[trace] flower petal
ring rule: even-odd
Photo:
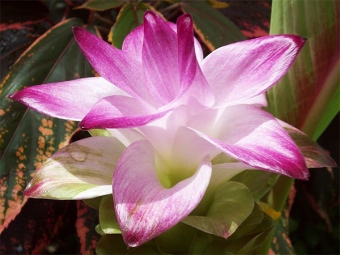
[[[295,59],[297,54],[304,44],[305,40],[300,37],[292,35],[277,35],[275,36],[268,36],[240,42],[228,45],[220,48],[214,51],[203,60],[201,64],[201,68],[213,91],[217,101],[216,105],[227,104],[232,104],[238,101],[253,97],[267,90],[272,86],[284,75]]]
[[[176,34],[167,23],[163,19],[153,12],[149,11],[146,11],[144,17],[144,40],[142,52],[143,58],[143,70],[150,92],[160,104],[164,105],[176,98],[180,90],[180,73],[178,65],[178,50]]]
[[[142,52],[144,37],[144,23],[133,30],[128,34],[124,40],[123,45],[122,47],[123,51],[130,52],[131,55],[135,55],[136,58],[141,59],[142,59]],[[197,59],[200,63],[203,59],[203,51],[201,45],[198,40],[194,37],[194,44],[196,56]],[[170,22],[166,22],[171,29],[177,33],[177,27],[174,23]]]
[[[144,39],[144,24],[140,25],[131,31],[125,38],[123,42],[122,49],[123,51],[127,52],[131,55],[134,55],[136,59],[142,61],[142,47]]]
[[[281,126],[285,128],[285,129],[294,141],[301,151],[304,156],[306,163],[308,168],[313,168],[332,167],[336,167],[337,165],[336,163],[324,149],[304,133],[296,128],[280,120],[278,120]]]
[[[181,166],[181,169],[191,169],[193,166],[196,167],[203,161],[210,161],[217,155],[222,151],[217,148],[206,140],[200,137],[192,130],[188,128],[184,127],[180,127],[175,137],[172,147],[172,153],[171,164]]]
[[[33,86],[21,90],[9,96],[9,98],[18,101],[35,110],[46,115],[63,119],[80,120],[85,116],[96,102],[103,97],[114,94],[126,94],[117,88],[111,83],[100,77],[90,77],[92,78],[87,78],[55,83]]]
[[[144,125],[155,120],[164,116],[168,112],[172,109],[166,111],[158,112],[137,100],[133,98],[122,96],[109,96],[104,98],[97,102],[89,112],[79,124],[80,127],[84,130],[96,128],[130,128]]]
[[[61,149],[50,157],[37,172],[25,190],[25,195],[36,198],[61,199],[86,199],[100,196],[112,193],[112,177],[117,161],[125,148],[115,137],[99,137],[92,137],[75,142]]]
[[[84,29],[77,27],[73,28],[75,38],[87,59],[96,71],[103,77],[130,95],[141,100],[154,104],[154,100],[151,96],[145,84],[142,66],[138,58],[131,54],[113,47],[104,41]]]
[[[197,62],[196,56],[194,48],[194,43],[193,22],[191,16],[186,14],[179,17],[177,21],[177,30],[178,52],[178,61],[180,84],[181,84],[180,91],[180,95],[186,91],[190,86],[195,76],[198,63]]]
[[[304,158],[301,152],[290,137],[273,116],[259,108],[249,105],[238,105],[229,107],[223,112],[211,133],[213,137],[198,131],[196,133],[209,141],[225,153],[244,163],[254,167],[272,172],[286,175],[294,178],[303,179],[307,179],[309,174],[305,162]]]
[[[210,180],[211,172],[211,167],[210,163],[203,163],[198,169],[195,175],[182,181],[171,188],[167,189],[163,187],[158,178],[155,163],[155,155],[152,147],[146,140],[136,142],[129,146],[120,159],[114,174],[113,190],[116,214],[123,234],[123,237],[128,246],[132,247],[137,246],[157,236],[172,227],[184,218],[195,208],[202,198]]]
[[[177,29],[178,51],[178,61],[180,81],[181,85],[180,90],[177,96],[179,98],[186,92],[186,96],[184,96],[182,100],[177,103],[180,103],[184,100],[186,104],[191,102],[187,99],[193,98],[199,101],[202,105],[212,106],[215,100],[211,90],[202,72],[198,63],[195,51],[194,43],[193,22],[191,16],[186,14],[179,17],[177,21]]]

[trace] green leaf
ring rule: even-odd
[[[319,137],[340,109],[339,99],[340,81],[339,71],[340,67],[339,50],[340,40],[338,16],[337,11],[339,6],[337,0],[327,0],[323,1],[315,0],[290,0],[284,1],[278,0],[274,0],[272,6],[272,14],[270,30],[271,34],[285,33],[294,34],[307,38],[307,42],[299,54],[294,64],[290,69],[287,75],[275,86],[268,92],[269,107],[270,111],[277,117],[287,122],[300,129],[315,140]]]
[[[84,199],[83,202],[90,207],[94,209],[99,210],[100,204],[103,197],[96,197],[94,198],[88,199]]]
[[[237,26],[220,12],[209,5],[205,2],[201,1],[180,1],[179,3],[184,13],[188,13],[192,15],[194,23],[194,27],[195,31],[201,39],[211,51],[217,48],[231,43],[240,41],[245,39],[245,37]]]
[[[138,255],[143,254],[164,254],[157,251],[157,249],[155,248],[149,243],[144,244],[138,247],[132,248],[133,247],[128,248],[126,244],[125,244],[121,235],[116,235],[110,234],[112,235],[103,235],[99,241],[96,248],[96,253],[99,255],[115,254],[119,255],[128,254],[134,254]]]
[[[161,250],[163,254],[188,254],[194,238],[199,230],[183,223],[180,222],[165,232],[155,238],[155,241],[159,250]]]
[[[100,226],[102,230],[105,234],[121,234],[120,225],[119,227],[118,221],[116,217],[113,201],[113,196],[111,195],[106,195],[108,196],[104,196],[100,204],[99,211],[99,218]]]
[[[152,6],[142,3],[135,4],[129,3],[122,7],[118,15],[115,23],[111,29],[108,40],[117,48],[121,48],[125,38],[134,28],[143,23],[143,15],[146,10],[154,10]]]
[[[226,240],[224,245],[226,250],[235,254],[253,254],[252,250],[256,249],[256,247],[260,246],[268,237],[274,226],[273,221],[268,215],[264,214],[262,221],[257,224],[243,226],[242,224],[240,227],[230,239]]]
[[[84,8],[97,11],[102,11],[110,9],[115,8],[125,3],[125,1],[119,0],[89,0],[82,5],[78,7],[75,8],[78,9]]]
[[[120,156],[126,147],[114,137],[105,137],[97,136],[80,140],[60,149],[47,160],[39,171],[35,175],[27,187],[26,192],[30,197],[54,199],[83,199],[96,197],[112,193],[112,180],[113,172]]]
[[[111,137],[112,135],[108,130],[104,129],[93,129],[89,130],[89,132],[91,135],[92,136],[102,136]]]
[[[267,172],[260,170],[247,170],[237,175],[230,180],[234,181],[239,182],[245,185],[250,191],[253,196],[254,200],[257,201],[265,195],[276,183],[280,175]]]
[[[241,226],[249,226],[258,224],[263,221],[264,214],[262,210],[258,204],[256,202],[254,206],[254,207],[251,213],[247,218],[242,224]]]
[[[182,222],[200,230],[204,232],[219,236],[225,238],[227,238],[234,233],[241,224],[252,212],[254,205],[254,201],[252,195],[246,186],[240,183],[230,181],[223,184],[218,188],[216,189],[214,197],[206,216],[187,216]]]
[[[92,69],[78,47],[73,37],[72,26],[82,26],[82,21],[74,18],[60,23],[48,31],[37,40],[21,55],[0,85],[0,114],[1,118],[0,131],[0,179],[3,201],[0,206],[0,225],[7,226],[19,211],[24,198],[23,191],[31,176],[55,150],[66,145],[69,138],[77,127],[75,122],[49,118],[30,110],[21,104],[5,98],[6,96],[24,87],[43,83],[61,81],[65,79],[69,80],[81,77],[92,76]]]
[[[231,254],[229,255],[238,254],[258,254],[252,252],[255,248],[261,245],[268,237],[273,227],[273,223],[272,219],[268,216],[264,214],[262,221],[257,224],[244,226],[241,225],[232,236],[227,239],[202,232],[198,232],[192,243],[190,254]]]

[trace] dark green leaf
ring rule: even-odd
[[[125,244],[121,235],[117,234],[113,235],[113,234],[109,235],[106,235],[102,236],[97,245],[96,252],[99,255],[115,254],[119,255],[128,254],[160,254],[164,254],[157,251],[153,246],[148,243],[145,244],[138,247],[133,248],[128,248],[126,244]]]
[[[283,213],[283,217],[277,222],[275,230],[275,238],[274,238],[272,243],[271,248],[275,254],[279,255],[280,254],[287,254],[287,255],[291,254],[295,254],[294,248],[293,247],[289,238],[289,231],[287,215]]]
[[[102,11],[114,8],[119,6],[125,3],[125,1],[121,0],[90,0],[78,7],[76,8],[84,8],[97,11]]]
[[[279,175],[263,171],[257,170],[247,170],[230,179],[234,181],[242,183],[248,187],[248,188],[251,192],[253,196],[255,201],[257,201],[261,198],[274,186],[278,179]]]
[[[245,39],[245,37],[237,26],[226,17],[217,10],[211,7],[210,5],[203,1],[180,1],[179,3],[183,11],[183,12],[191,14],[193,18],[195,31],[210,50],[213,50],[224,45],[243,40]]]
[[[83,200],[85,204],[92,208],[97,209],[95,210],[99,210],[100,204],[103,197],[94,197],[96,198],[88,199]]]
[[[264,215],[263,220],[259,223],[253,226],[248,226],[241,229],[241,226],[230,238],[226,239],[199,231],[193,241],[191,250],[190,254],[226,254],[230,255],[237,254],[258,254],[252,252],[255,248],[261,245],[268,237],[271,231],[273,226],[273,222],[270,217]]]
[[[146,10],[153,9],[150,5],[142,3],[137,4],[137,5],[129,3],[124,6],[120,11],[117,18],[115,23],[110,32],[109,36],[109,40],[116,48],[121,48],[124,40],[128,33],[129,33],[136,27],[143,22],[143,15]]]
[[[214,197],[206,216],[187,216],[182,222],[198,229],[204,232],[226,238],[233,234],[245,219],[249,216],[253,209],[254,205],[254,201],[252,195],[246,186],[240,183],[230,181],[223,184],[218,188],[216,189]]]

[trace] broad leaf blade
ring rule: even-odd
[[[245,185],[251,192],[253,196],[255,201],[259,201],[276,183],[279,177],[279,175],[259,170],[246,170],[237,175],[230,180],[234,181],[239,182]]]
[[[275,116],[299,128],[316,140],[328,125],[340,108],[339,99],[339,92],[340,44],[339,11],[339,1],[301,0],[290,0],[284,1],[279,0],[273,1],[272,10],[272,14],[270,34],[286,33],[297,34],[308,39],[306,44],[299,54],[294,64],[286,76],[275,86],[269,91],[268,95],[270,110]]]
[[[230,181],[223,184],[218,188],[216,189],[214,197],[206,216],[187,216],[182,222],[200,230],[204,232],[225,238],[227,238],[234,233],[241,224],[252,212],[254,205],[254,201],[252,195],[246,186],[240,183]]]
[[[81,77],[92,76],[93,72],[91,67],[79,49],[73,38],[72,27],[83,25],[79,19],[70,19],[60,23],[48,31],[26,50],[16,62],[0,86],[0,111],[2,116],[0,130],[0,176],[3,193],[3,202],[0,206],[1,211],[0,224],[6,226],[20,210],[24,198],[23,191],[35,170],[59,148],[67,144],[69,138],[77,126],[75,122],[49,118],[27,109],[25,106],[6,98],[6,96],[26,86],[44,83],[75,79]]]
[[[195,31],[210,50],[213,50],[224,45],[243,40],[245,39],[245,37],[237,26],[226,17],[217,10],[213,8],[205,2],[201,1],[180,1],[180,5],[184,13],[188,13],[192,15],[194,21],[194,25]]]
[[[137,4],[137,5],[129,3],[122,7],[118,15],[115,23],[110,32],[109,36],[109,40],[116,48],[121,48],[124,40],[128,33],[130,32],[136,27],[143,22],[143,15],[146,10],[153,9],[150,5],[142,3]]]
[[[113,201],[113,196],[111,195],[107,195],[102,198],[99,209],[99,218],[100,226],[102,230],[105,234],[121,234],[120,225],[119,227],[118,221],[116,217]]]

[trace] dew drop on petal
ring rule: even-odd
[[[86,151],[79,146],[75,144],[72,144],[68,146],[68,150],[67,150],[70,156],[75,160],[79,162],[81,162],[85,161],[87,155]]]

